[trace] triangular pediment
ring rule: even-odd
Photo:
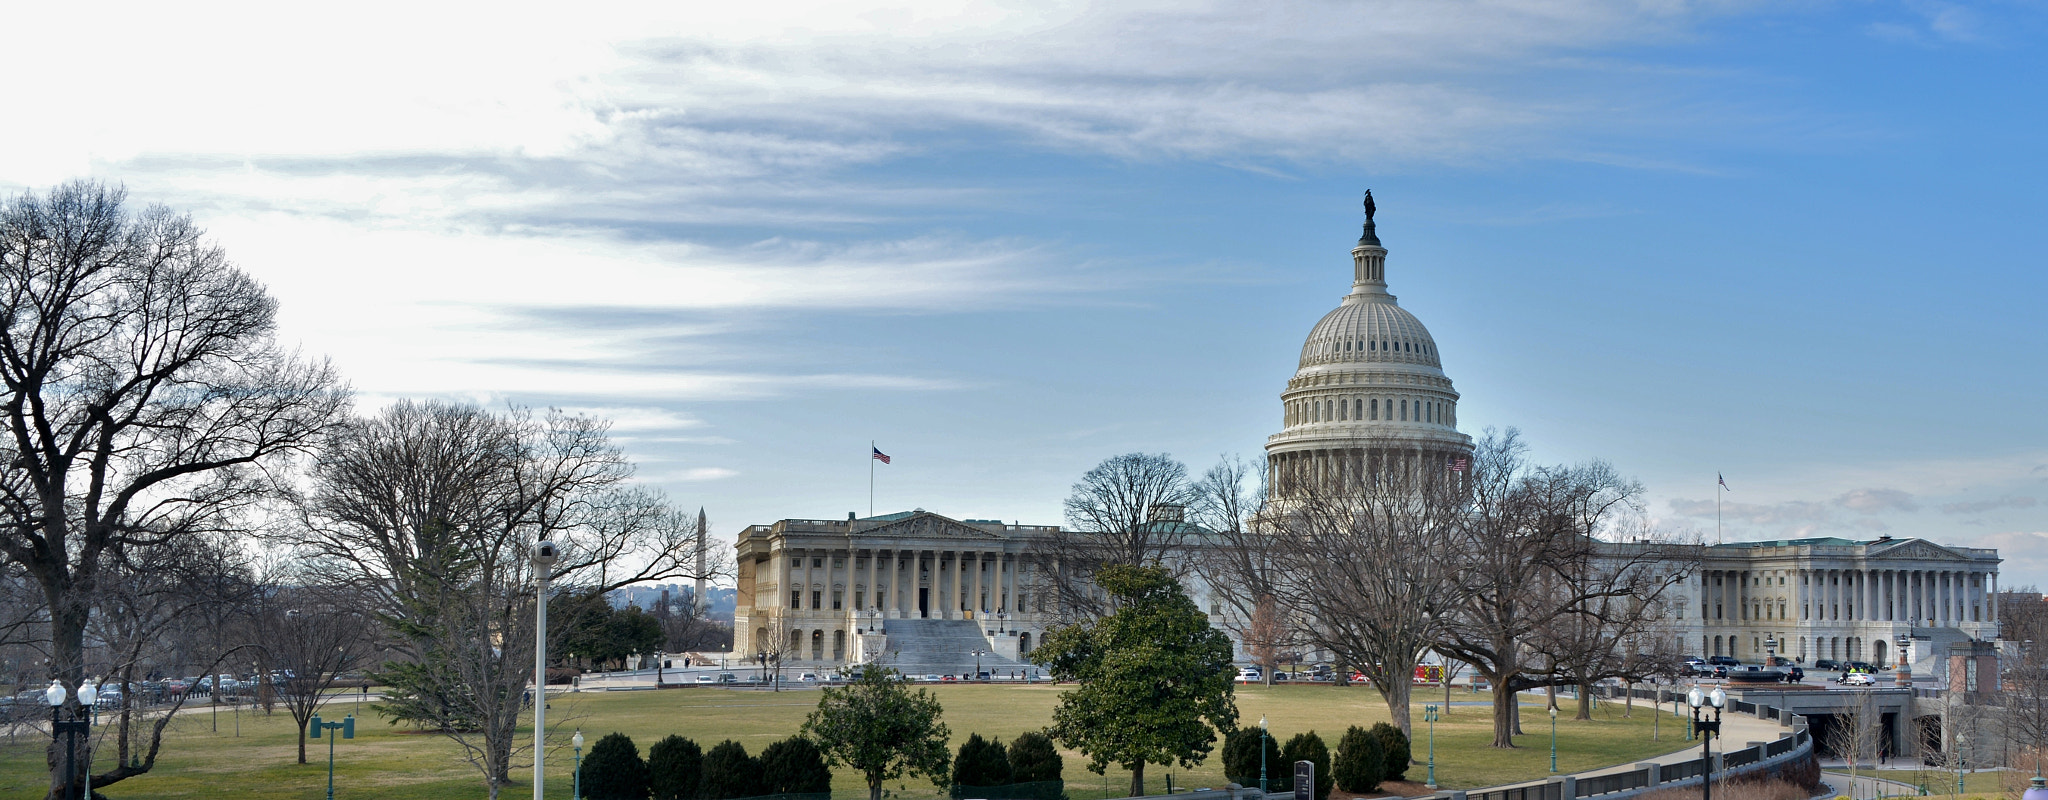
[[[854,532],[862,536],[943,540],[1000,540],[1004,538],[990,532],[932,512],[918,512],[906,518],[892,521],[868,528],[859,528]]]
[[[1942,561],[1973,561],[1974,559],[1943,546],[1921,539],[1895,540],[1879,549],[1873,547],[1870,556],[1887,559],[1933,560]]]

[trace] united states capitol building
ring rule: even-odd
[[[735,657],[773,656],[785,663],[823,668],[878,659],[910,674],[1029,670],[1023,658],[1049,627],[1062,620],[1049,587],[1044,540],[1061,535],[1060,527],[953,518],[919,510],[864,518],[792,519],[748,527],[738,536]],[[1907,653],[1921,674],[1941,674],[1948,644],[1996,637],[1998,552],[1888,536],[1869,541],[1829,537],[1706,545],[1697,563],[1671,566],[1685,575],[1664,624],[1693,655],[1759,659],[1774,638],[1778,654],[1804,660],[1859,660],[1891,668]],[[1473,450],[1473,439],[1458,430],[1457,394],[1430,331],[1389,292],[1387,255],[1369,213],[1363,234],[1351,251],[1352,282],[1338,305],[1311,328],[1293,375],[1280,395],[1280,428],[1266,443],[1272,493],[1284,498],[1294,482],[1336,480],[1386,469],[1461,469]],[[1197,580],[1188,588],[1199,606],[1220,617],[1224,609]]]

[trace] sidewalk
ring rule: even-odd
[[[1722,733],[1712,741],[1714,754],[1724,754],[1729,743],[1739,750],[1753,742],[1771,742],[1789,733],[1790,729],[1775,722],[1728,711],[1722,715]],[[1645,763],[1674,764],[1698,758],[1702,752],[1699,740],[1687,742],[1683,737],[1690,724],[1690,717],[1667,716],[1664,721],[1673,722],[1671,738],[1666,739],[1676,748],[1665,754],[1606,767],[1568,774],[1579,780],[1630,771]],[[1518,783],[1484,787],[1470,791],[1488,791],[1544,784],[1556,775]],[[1657,710],[1650,706],[1637,706],[1638,710]]]

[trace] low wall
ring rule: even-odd
[[[1655,790],[1700,785],[1708,768],[1705,758],[1668,764],[1640,763],[1634,769],[1584,778],[1561,776],[1540,784],[1470,791],[1439,791],[1433,797],[1451,800],[1571,800],[1594,797],[1604,800],[1620,800]],[[1712,775],[1716,781],[1766,771],[1812,755],[1813,745],[1810,734],[1802,727],[1772,742],[1752,742],[1746,747],[1713,756]]]

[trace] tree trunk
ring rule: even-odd
[[[1389,675],[1387,688],[1384,694],[1393,724],[1412,740],[1412,725],[1410,704],[1413,692],[1413,681]]]
[[[868,784],[870,795],[870,800],[881,800],[883,789],[883,779],[878,775],[868,777]]]
[[[1130,797],[1140,797],[1144,795],[1144,772],[1145,762],[1139,761],[1131,769],[1132,779]]]
[[[1492,680],[1494,736],[1493,746],[1497,748],[1515,748],[1513,737],[1518,725],[1517,704],[1517,696],[1505,680]]]
[[[1633,707],[1633,681],[1625,682],[1624,689],[1624,718],[1631,718]]]
[[[1592,720],[1591,711],[1593,698],[1592,693],[1593,686],[1589,683],[1582,683],[1577,686],[1578,696],[1577,710],[1574,719],[1581,721],[1588,721]]]
[[[308,719],[299,719],[298,724],[298,764],[304,764],[308,763],[306,753]]]

